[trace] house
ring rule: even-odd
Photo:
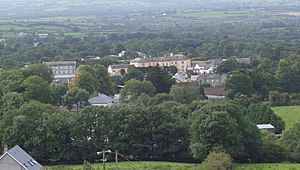
[[[0,170],[40,170],[42,167],[42,165],[40,164],[27,153],[19,146],[18,145],[14,147],[7,151],[6,150],[7,147],[5,147],[5,152],[0,158]]]
[[[111,106],[118,105],[120,103],[119,100],[115,99],[104,94],[99,93],[99,95],[88,100],[91,105],[94,106],[102,106],[106,107],[107,106]]]
[[[186,75],[182,73],[176,73],[173,77],[174,80],[175,78],[176,83],[183,83],[187,82],[187,75]]]
[[[52,69],[54,77],[54,81],[56,82],[60,82],[67,83],[71,82],[72,79],[75,78],[76,66],[76,61],[61,61],[57,62],[46,62],[42,63],[45,64],[50,68]]]
[[[193,68],[193,72],[197,74],[206,74],[213,73],[213,71],[215,67],[213,65],[207,64],[203,64],[199,65],[201,64],[196,64]]]
[[[0,38],[0,44],[4,44],[6,41],[6,39],[4,38]]]
[[[117,65],[110,65],[108,68],[108,72],[111,76],[118,75],[123,75],[128,72],[128,69],[130,65],[128,64],[119,64]]]
[[[224,86],[225,84],[226,79],[226,75],[224,73],[223,75],[219,74],[206,74],[202,75],[199,75],[198,79],[197,79],[199,84],[209,84],[213,87]]]
[[[204,92],[206,97],[209,99],[225,99],[227,95],[227,93],[225,89],[225,87],[207,87],[209,88],[204,88]]]
[[[249,58],[236,58],[236,61],[240,64],[245,64],[249,65],[251,63],[251,59]]]
[[[35,35],[37,36],[41,39],[44,39],[48,37],[50,35],[48,34],[44,33],[40,33]]]
[[[275,127],[273,125],[269,124],[257,124],[257,128],[260,130],[265,130],[270,131],[270,132],[275,134]]]
[[[146,58],[137,58],[133,60],[130,61],[130,65],[134,65],[137,68],[146,68],[151,66],[156,67],[154,66],[165,67],[165,66],[168,67],[174,66],[176,67],[178,72],[185,73],[187,72],[188,68],[192,67],[191,66],[191,60],[187,57],[183,55],[179,54],[175,55],[171,55],[170,57],[164,57]]]

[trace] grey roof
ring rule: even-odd
[[[42,167],[42,165],[40,164],[27,153],[19,146],[17,144],[16,146],[10,149],[7,153],[14,159],[22,166],[27,170],[40,170]]]
[[[128,64],[118,64],[116,65],[110,65],[111,68],[116,69],[128,68],[130,65]]]
[[[136,63],[151,62],[156,62],[169,61],[173,61],[188,60],[189,58],[184,55],[178,54],[176,55],[175,55],[172,57],[163,57],[147,58],[137,58],[133,60],[131,60],[132,63]]]
[[[76,65],[76,61],[58,61],[56,62],[43,62],[43,64],[45,64],[49,66],[59,66],[72,65]]]
[[[275,129],[275,127],[273,125],[269,124],[258,124],[257,127],[259,129]]]
[[[92,104],[106,104],[115,103],[119,103],[119,101],[115,99],[104,94],[99,94],[99,95],[90,99],[89,98],[89,103]]]
[[[239,63],[246,64],[250,64],[251,63],[251,59],[249,58],[237,58],[237,62]]]

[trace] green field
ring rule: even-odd
[[[125,163],[119,163],[118,166],[118,170],[200,170],[200,164],[191,164],[181,163],[159,162],[127,162]],[[283,163],[285,164],[240,164],[236,166],[235,170],[296,170],[300,169],[300,164],[287,164]],[[81,170],[84,168],[80,165],[77,165],[73,166],[69,165],[71,166],[60,166],[46,167],[42,170]],[[106,170],[115,170],[117,166],[113,163],[109,163],[107,164],[106,165]],[[93,170],[101,170],[103,169],[103,165],[101,164],[93,164],[92,166]]]
[[[300,164],[241,164],[237,166],[235,170],[299,170],[300,168]]]
[[[286,124],[286,129],[290,128],[292,126],[296,123],[300,123],[300,106],[286,106],[282,107],[274,107],[272,108],[274,112],[284,120]]]
[[[160,162],[124,162],[118,164],[118,169],[121,170],[194,170],[199,169],[199,165],[193,164],[180,163]],[[81,170],[83,169],[81,165],[71,166],[62,166],[46,167],[42,170]],[[106,170],[115,170],[116,168],[116,164],[114,163],[107,163],[106,166]],[[103,165],[101,164],[93,164],[92,166],[93,170],[101,170],[103,169]]]

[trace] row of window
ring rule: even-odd
[[[51,68],[56,69],[72,69],[70,68],[75,69],[75,66],[74,66],[68,65],[70,66],[54,66]]]
[[[67,70],[65,71],[54,71],[53,70],[54,74],[58,75],[56,74],[74,74],[75,73],[74,70]]]

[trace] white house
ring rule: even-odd
[[[5,149],[5,153],[0,157],[0,170],[40,170],[42,167],[42,165],[40,164],[27,153],[20,147],[18,145],[14,147],[7,151]]]

